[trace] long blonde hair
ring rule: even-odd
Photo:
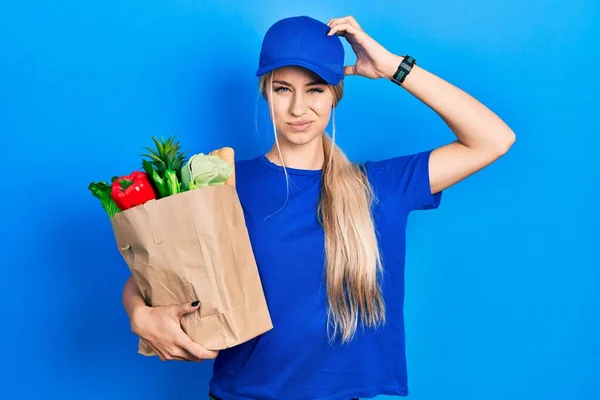
[[[378,278],[382,272],[382,266],[377,237],[371,211],[375,196],[366,175],[359,166],[351,162],[343,152],[335,143],[335,108],[343,96],[343,80],[337,85],[328,85],[334,96],[332,115],[333,139],[324,131],[323,136],[323,147],[325,158],[321,183],[321,196],[318,207],[318,216],[325,232],[326,277],[328,304],[328,328],[333,327],[332,339],[340,334],[342,343],[350,341],[355,334],[360,320],[362,326],[375,327],[385,322],[385,306]],[[272,91],[273,71],[260,77],[259,87],[263,96],[267,99],[267,93]],[[272,105],[269,106],[274,129],[275,140],[285,172],[285,165],[281,156]]]

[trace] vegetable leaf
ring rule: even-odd
[[[110,218],[111,218],[115,215],[121,211],[116,204],[113,199],[111,193],[111,187],[108,183],[100,181],[102,182],[93,182],[89,184],[88,188],[92,193],[96,197],[100,200],[103,208]]]

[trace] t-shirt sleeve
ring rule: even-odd
[[[396,157],[379,161],[367,161],[365,165],[367,173],[372,184],[376,186],[376,190],[380,195],[396,197],[397,201],[406,206],[409,211],[418,210],[428,210],[438,208],[441,202],[442,192],[432,194],[430,188],[429,161],[432,150],[428,150],[414,154]]]

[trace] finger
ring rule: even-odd
[[[359,24],[356,19],[352,16],[348,16],[347,19],[349,23],[357,28],[357,29],[362,30],[361,26]]]
[[[327,25],[331,28],[335,26],[343,23],[347,23],[347,21],[343,18],[334,18],[336,19],[332,19]]]
[[[352,16],[348,16],[346,17],[333,19],[329,21],[327,25],[331,27],[333,27],[339,24],[343,23],[347,23],[351,25],[360,30],[362,29],[355,18]]]
[[[163,361],[167,361],[167,355],[161,350],[156,346],[149,342],[143,339],[142,339],[151,350]]]
[[[183,359],[184,357],[185,361],[196,362],[201,362],[205,359],[197,357],[188,352],[187,350],[183,349],[182,348],[183,354]]]
[[[331,24],[336,21],[340,19],[338,18],[334,18],[330,19],[327,23],[327,25],[331,27]]]
[[[192,361],[192,360],[182,356],[170,355],[163,360],[164,361],[177,361],[188,362]]]
[[[170,350],[169,355],[172,360],[187,361],[201,362],[203,359],[198,357],[196,357],[181,347],[175,346]]]
[[[170,352],[167,352],[165,356],[163,360],[164,361],[185,361],[185,358],[177,355]]]
[[[192,356],[201,359],[213,359],[217,357],[218,353],[219,352],[206,349],[202,346],[194,341],[187,335],[183,333],[178,340],[177,344],[183,349],[188,352]]]
[[[192,361],[201,362],[205,358],[198,355],[199,354],[194,354],[186,348],[189,346],[189,341],[193,342],[190,337],[186,334],[182,334],[174,343],[174,345],[171,351],[172,355],[176,356]]]
[[[344,69],[344,74],[348,76],[349,75],[357,75],[356,68],[356,66],[354,65],[352,66],[345,66]]]
[[[341,24],[334,25],[329,32],[328,35],[329,36],[336,34],[343,36],[347,33],[354,35],[355,35],[359,32],[360,32],[357,28],[348,23],[339,23]]]
[[[182,345],[181,347],[187,351],[191,355],[200,359],[213,359],[217,357],[218,351],[209,350],[205,348],[199,344],[193,341],[186,335],[187,339],[183,341]]]
[[[184,315],[187,314],[194,312],[200,307],[200,302],[198,301],[194,301],[196,302],[180,304],[176,309],[177,316],[180,318]]]

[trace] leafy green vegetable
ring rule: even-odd
[[[181,173],[182,179],[182,185],[184,189],[195,189],[208,186],[223,185],[233,172],[233,169],[231,165],[219,157],[214,155],[206,155],[201,153],[192,156],[182,169]]]
[[[110,218],[111,218],[120,211],[112,197],[111,192],[111,186],[107,183],[102,181],[100,182],[93,182],[89,184],[88,188],[92,193],[96,197],[100,200],[103,208]]]

